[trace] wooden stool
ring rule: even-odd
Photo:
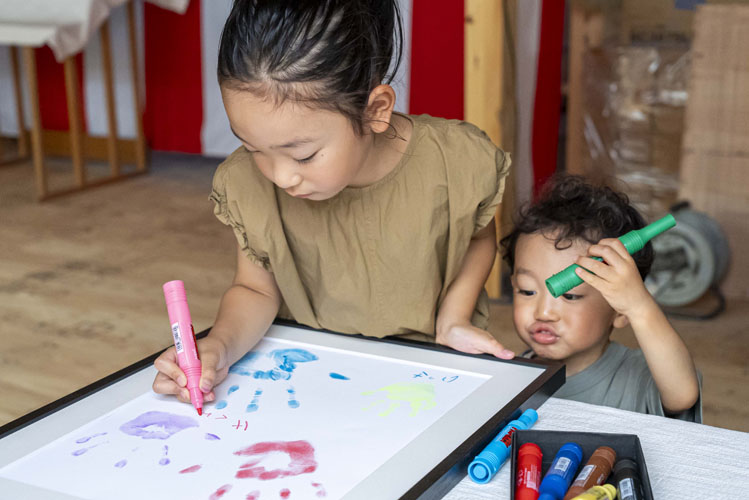
[[[78,91],[79,84],[73,56],[68,57],[63,61],[69,125],[69,154],[72,161],[75,186],[53,191],[48,188],[48,174],[45,164],[44,146],[52,142],[52,136],[59,133],[42,130],[35,56],[34,48],[29,46],[22,47],[23,60],[28,84],[31,110],[31,157],[33,161],[36,191],[36,196],[39,201],[61,196],[132,177],[147,172],[146,147],[142,121],[135,25],[134,2],[127,2],[127,15],[132,83],[136,129],[134,158],[136,167],[133,172],[122,173],[120,167],[120,153],[118,149],[118,140],[109,30],[109,20],[104,21],[100,29],[103,71],[109,132],[106,141],[106,155],[110,168],[110,176],[89,182],[85,164],[85,153],[96,140],[82,131],[81,109]],[[3,162],[5,164],[29,158],[29,147],[23,115],[23,106],[17,48],[11,47],[11,62],[19,132],[18,139],[17,156]]]

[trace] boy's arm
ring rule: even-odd
[[[616,312],[624,316],[631,325],[660,394],[662,404],[666,413],[674,414],[691,408],[697,401],[699,394],[699,385],[693,360],[686,346],[644,285],[634,261],[619,239],[605,239],[589,248],[589,255],[603,257],[604,263],[584,256],[579,258],[577,264],[586,269],[577,269],[578,276],[599,291]]]
[[[266,333],[280,308],[281,296],[273,274],[250,261],[238,247],[237,256],[237,270],[232,284],[222,297],[216,320],[209,334],[197,343],[202,367],[200,386],[202,391],[207,394],[208,402],[214,398],[212,388],[226,377],[229,367],[250,350]],[[153,388],[155,392],[165,394],[175,394],[181,401],[189,402],[189,396],[185,388],[186,378],[178,366],[174,348],[169,348],[153,362],[159,372],[154,381]]]
[[[493,219],[472,238],[458,274],[450,285],[439,309],[436,324],[436,342],[461,351],[471,353],[489,353],[501,358],[510,359],[514,356],[513,352],[505,349],[489,332],[475,327],[470,323],[478,298],[493,265],[497,249],[495,223]]]
[[[691,408],[697,401],[699,394],[699,389],[696,371],[692,358],[685,344],[653,299],[652,305],[629,316],[628,318],[660,394],[663,407],[667,414],[675,414]]]

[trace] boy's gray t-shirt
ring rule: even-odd
[[[602,356],[588,368],[566,379],[566,383],[555,393],[554,397],[617,408],[641,413],[665,416],[658,389],[648,367],[642,351],[638,349],[631,349],[612,341]],[[698,400],[693,407],[677,414],[669,414],[668,417],[702,424],[701,377],[698,372],[699,386]]]

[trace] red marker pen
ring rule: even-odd
[[[515,500],[537,500],[539,496],[539,488],[541,480],[542,464],[542,451],[535,443],[526,443],[519,448],[517,456],[517,473],[515,495]]]
[[[173,339],[177,355],[178,364],[187,377],[187,388],[189,392],[191,401],[200,416],[202,414],[203,394],[199,387],[201,372],[201,364],[197,350],[195,337],[183,282],[178,280],[165,283],[163,287]]]

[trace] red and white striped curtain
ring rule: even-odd
[[[183,16],[149,3],[137,3],[136,14],[145,101],[143,118],[149,145],[154,150],[176,151],[222,157],[239,145],[229,129],[216,80],[216,57],[220,33],[233,0],[193,0]],[[565,2],[557,0],[523,0],[517,3],[519,10],[516,37],[518,120],[517,145],[499,145],[513,153],[519,201],[528,200],[537,186],[555,170],[559,114],[562,35]],[[394,81],[397,97],[396,110],[417,114],[423,113],[450,118],[463,119],[463,45],[464,5],[462,0],[399,0],[406,34],[403,63]],[[107,131],[98,34],[77,57],[86,130],[92,135],[105,135]],[[126,23],[124,8],[116,8],[110,17],[119,131],[122,137],[135,137]],[[37,49],[37,63],[40,81],[40,99],[43,128],[65,131],[68,126],[62,67],[55,61],[49,48]],[[0,135],[17,135],[8,51],[0,47]]]

